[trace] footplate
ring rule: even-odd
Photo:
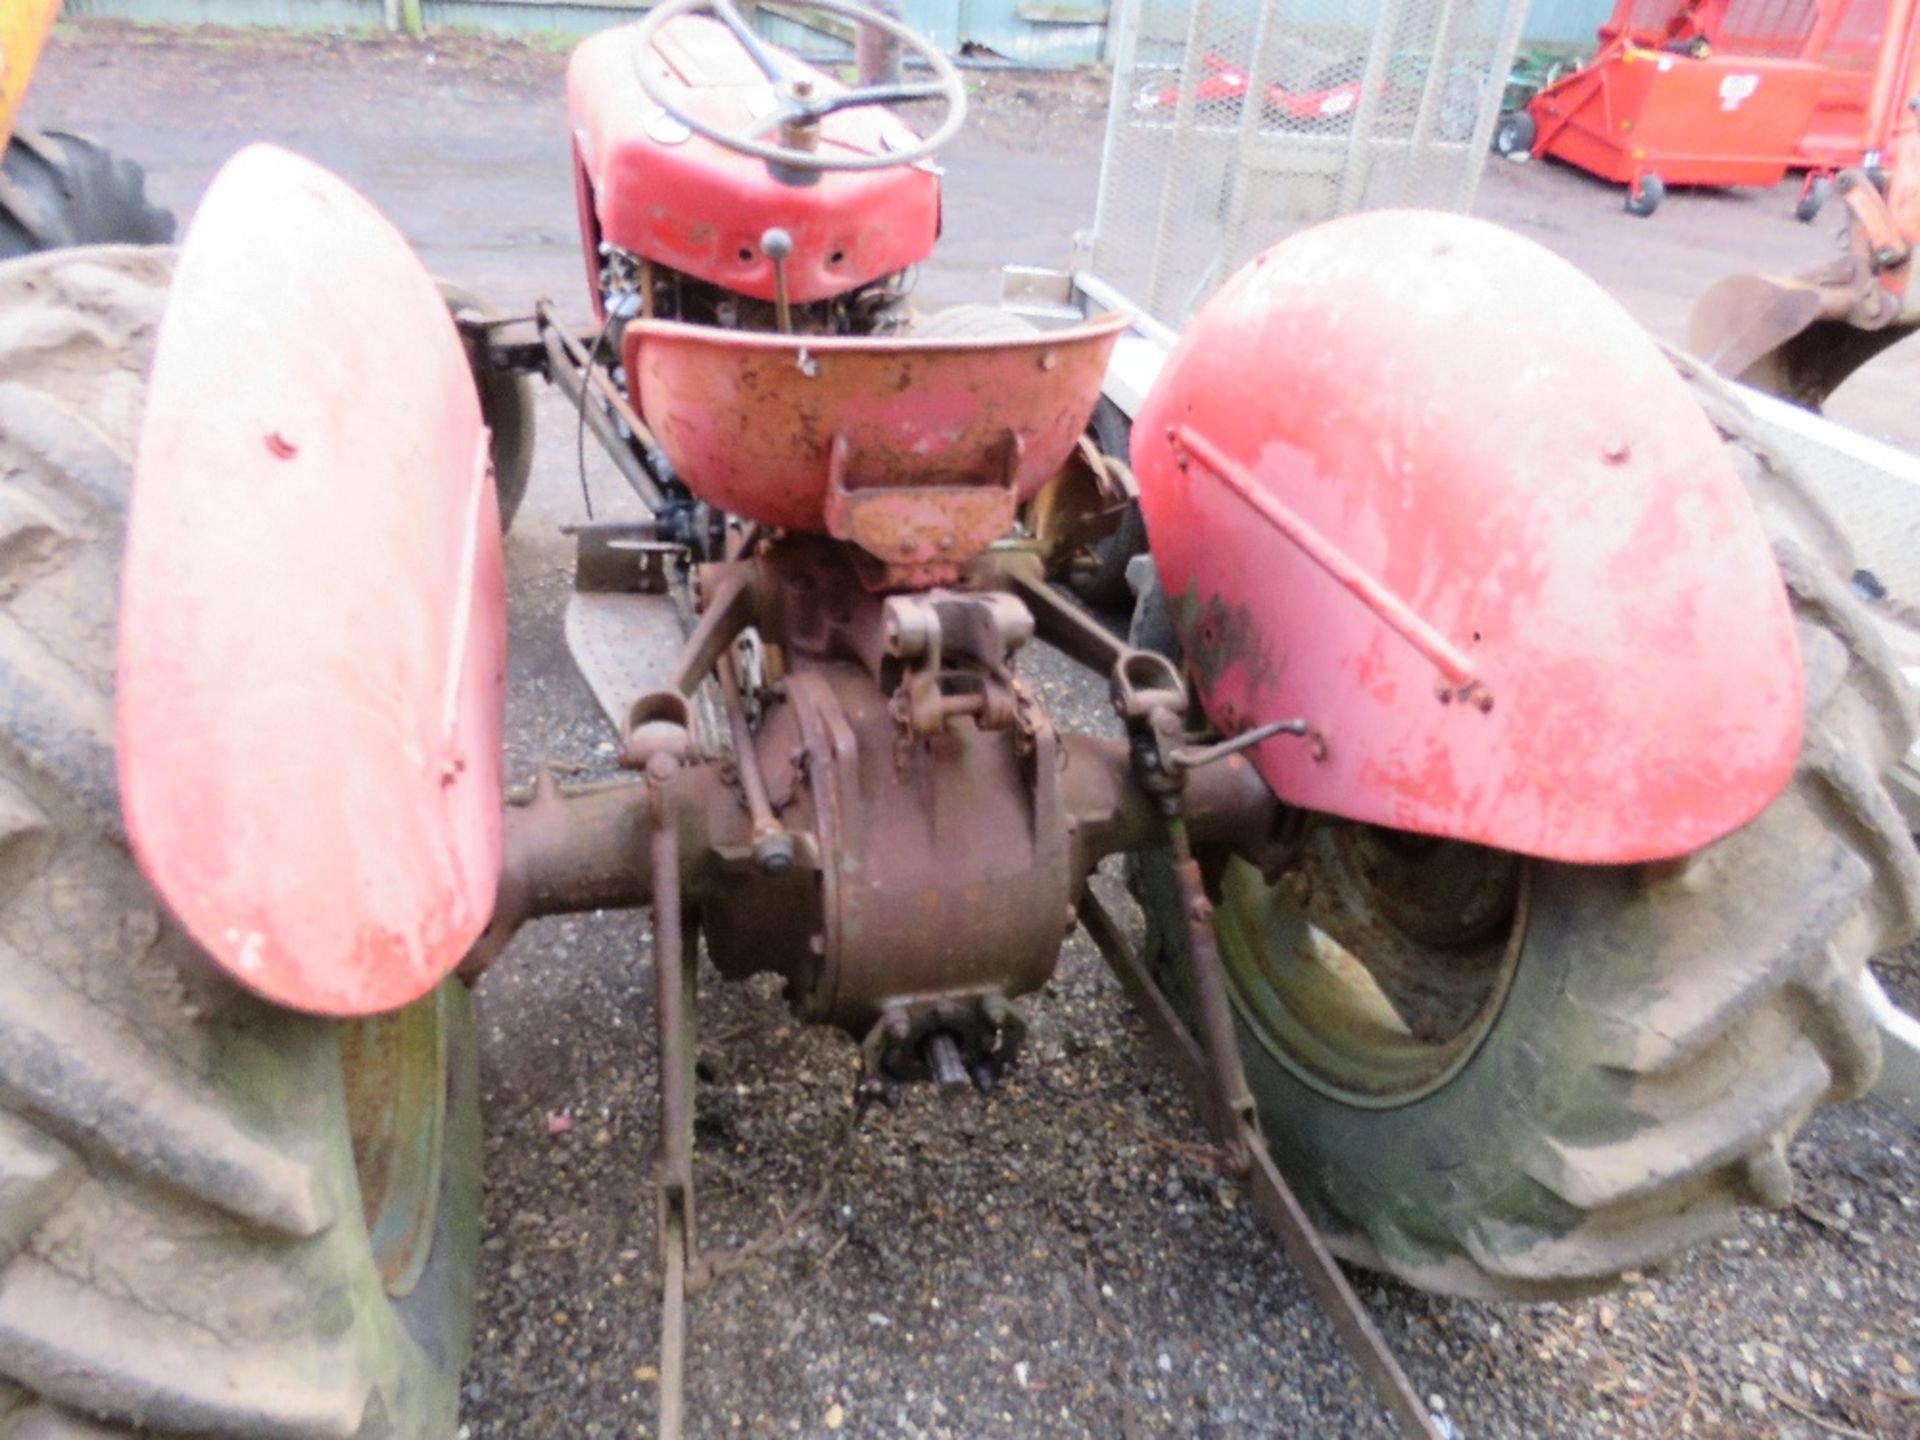
[[[624,737],[633,705],[643,695],[670,685],[674,662],[686,640],[686,627],[668,580],[667,569],[674,547],[656,542],[649,524],[588,525],[576,529],[576,593],[569,599],[563,628],[570,655],[612,728]]]

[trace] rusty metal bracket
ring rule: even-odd
[[[1836,176],[1835,187],[1845,200],[1870,268],[1875,274],[1901,266],[1910,256],[1913,242],[1903,231],[1887,196],[1864,171],[1849,169]]]
[[[827,531],[836,538],[849,541],[881,563],[883,588],[923,587],[953,582],[966,562],[1011,530],[1018,506],[1017,484],[1025,447],[1019,433],[1009,430],[1003,438],[998,473],[975,481],[917,484],[860,485],[848,438],[837,432],[831,442],[823,512]]]
[[[775,814],[769,796],[759,754],[746,713],[735,654],[729,650],[716,667],[715,673],[720,689],[743,798],[752,820],[752,853],[755,861],[764,874],[779,877],[792,869],[795,859],[795,843]]]
[[[1167,1000],[1091,888],[1079,903],[1080,921],[1177,1070],[1177,1074],[1218,1140],[1231,1149],[1236,1142],[1246,1158],[1243,1173],[1252,1203],[1275,1233],[1346,1348],[1400,1434],[1414,1440],[1441,1440],[1441,1434],[1400,1365],[1276,1165],[1261,1135],[1234,1117],[1217,1093],[1210,1059]]]
[[[1187,931],[1189,962],[1199,1003],[1204,1053],[1217,1112],[1227,1124],[1221,1139],[1236,1170],[1249,1170],[1253,1147],[1264,1143],[1259,1131],[1257,1108],[1246,1078],[1236,1038],[1224,972],[1212,926],[1213,906],[1206,894],[1200,868],[1192,852],[1188,831],[1175,795],[1170,802],[1166,825],[1173,857],[1173,871],[1181,896],[1181,908]]]
[[[1062,597],[1027,556],[1025,565],[1008,555],[991,574],[990,581],[1009,590],[1026,605],[1033,618],[1037,636],[1079,664],[1108,679],[1111,700],[1117,714],[1131,723],[1165,709],[1178,717],[1187,707],[1187,691],[1173,663],[1160,654],[1127,646],[1085,611]]]
[[[574,589],[582,593],[667,594],[671,581],[666,562],[684,551],[680,546],[662,540],[658,524],[652,520],[635,521],[609,521],[563,526],[561,531],[575,541]]]

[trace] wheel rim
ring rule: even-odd
[[[398,1012],[344,1024],[340,1037],[350,1136],[366,1228],[375,1264],[389,1295],[398,1298],[411,1292],[424,1269],[433,1244],[444,1149],[447,1083],[446,1029],[442,991],[438,991]]]
[[[1221,875],[1216,930],[1235,1008],[1258,1044],[1303,1082],[1332,1097],[1368,1109],[1406,1104],[1441,1087],[1467,1063],[1490,1029],[1510,986],[1526,931],[1532,866],[1511,853],[1347,822],[1317,823],[1304,840],[1299,862],[1271,885],[1246,860],[1230,859]]]

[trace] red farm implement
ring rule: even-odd
[[[1618,0],[1594,60],[1545,87],[1505,122],[1495,141],[1504,153],[1553,156],[1628,187],[1627,206],[1634,214],[1651,214],[1668,184],[1771,186],[1793,168],[1808,172],[1799,207],[1800,218],[1811,219],[1825,197],[1827,177],[1843,167],[1878,165],[1905,103],[1917,32],[1914,0]]]
[[[1370,212],[1303,231],[1240,267],[1193,318],[1127,420],[1095,414],[1129,315],[915,310],[909,280],[940,230],[938,150],[963,124],[967,89],[945,56],[878,11],[822,0],[823,19],[889,32],[921,63],[915,79],[852,86],[766,44],[729,0],[670,0],[575,51],[567,98],[591,323],[565,324],[549,303],[500,319],[433,282],[395,229],[338,177],[272,146],[244,149],[214,179],[181,250],[61,251],[0,267],[0,1357],[0,1432],[441,1440],[455,1430],[473,1308],[480,1140],[471,983],[514,964],[514,934],[544,917],[646,908],[657,1039],[658,1430],[675,1437],[721,1399],[685,1394],[688,1299],[730,1271],[703,1243],[694,1185],[697,977],[777,976],[796,1015],[847,1037],[852,1118],[927,1082],[962,1096],[1008,1077],[1068,934],[1082,929],[1171,1054],[1230,1170],[1314,1286],[1403,1434],[1436,1432],[1331,1255],[1449,1293],[1525,1300],[1598,1288],[1791,1195],[1785,1145],[1814,1107],[1871,1085],[1879,1056],[1859,982],[1868,957],[1914,930],[1920,859],[1879,789],[1915,720],[1807,497],[1756,442],[1737,397],[1670,359],[1595,284],[1526,239],[1460,215]],[[612,738],[599,779],[504,789],[505,527],[526,479],[534,377],[552,382],[633,489],[635,515],[577,525],[565,641]],[[1057,586],[1130,516],[1149,543],[1125,637]],[[1043,665],[1106,697],[1104,722],[1068,725]],[[923,136],[894,105],[941,107]]]

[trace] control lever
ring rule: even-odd
[[[1273,722],[1252,728],[1221,742],[1202,746],[1184,746],[1171,750],[1166,757],[1167,769],[1178,772],[1187,772],[1241,752],[1278,735],[1311,736],[1313,732],[1303,718]]]
[[[760,239],[761,250],[771,261],[774,267],[776,317],[780,332],[788,334],[793,333],[786,264],[793,251],[793,241],[789,232],[778,226],[765,229]]]

